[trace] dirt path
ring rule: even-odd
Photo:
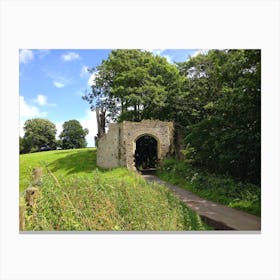
[[[166,186],[189,207],[198,213],[205,222],[212,226],[217,230],[229,230],[252,231],[261,231],[261,220],[259,217],[237,210],[228,207],[199,197],[196,195],[188,191],[166,182],[158,178],[157,176],[149,174],[145,174],[141,175],[149,182],[155,182]]]

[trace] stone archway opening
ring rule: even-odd
[[[147,170],[155,169],[157,167],[158,161],[158,142],[153,136],[149,135],[143,135],[136,140],[136,147],[134,157],[135,165],[136,169],[140,171]]]
[[[136,122],[124,121],[120,123],[113,123],[109,125],[109,130],[98,140],[97,157],[97,164],[99,167],[106,168],[125,167],[129,169],[136,170],[142,168],[150,168],[147,172],[152,172],[151,168],[157,167],[161,161],[173,152],[173,144],[174,126],[172,122],[165,122],[157,120],[143,120],[140,122]],[[140,151],[144,149],[144,153]]]

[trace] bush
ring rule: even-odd
[[[181,186],[197,194],[202,197],[224,204],[230,207],[242,210],[260,216],[261,212],[261,187],[253,184],[237,181],[230,177],[213,174],[206,172],[183,161],[178,161],[174,159],[169,159],[164,161],[158,173],[159,177],[170,182]]]

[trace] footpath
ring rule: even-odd
[[[188,191],[166,182],[158,178],[157,176],[149,174],[144,174],[142,175],[148,182],[154,182],[159,184],[164,185],[169,188],[172,192],[190,208],[199,214],[203,221],[204,221],[211,226],[216,230],[227,230],[250,231],[261,231],[261,218],[250,214],[221,205],[215,202],[209,201],[194,194]]]

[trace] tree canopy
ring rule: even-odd
[[[92,110],[98,109],[105,113],[106,122],[111,121],[120,121],[125,120],[138,121],[149,118],[166,119],[166,109],[169,105],[168,98],[172,95],[178,95],[181,87],[180,86],[181,77],[176,66],[168,63],[166,59],[159,56],[154,56],[150,52],[132,49],[128,50],[123,49],[112,51],[107,60],[104,60],[101,65],[90,70],[96,74],[92,87],[92,91],[83,97],[86,100],[90,103]]]
[[[260,183],[261,94],[261,50],[211,50],[206,53],[195,56],[182,63],[171,64],[164,58],[146,51],[136,50],[114,50],[102,64],[90,70],[95,74],[91,92],[82,97],[90,103],[91,109],[97,111],[102,123],[100,137],[105,131],[105,123],[112,121],[120,121],[124,120],[139,121],[143,119],[156,119],[172,121],[179,127],[185,139],[185,159],[194,165],[198,165],[215,173],[230,175],[238,179],[250,181],[254,183]]]
[[[56,132],[56,127],[53,123],[46,119],[36,118],[32,119],[30,119],[26,121],[23,128],[25,132],[23,139],[22,141],[21,139],[21,150],[22,152],[39,151],[40,147],[45,146],[49,146],[53,150],[56,146],[56,138],[55,140]]]
[[[188,146],[188,159],[214,172],[225,174],[229,174],[241,180],[249,180],[255,183],[260,183],[261,113],[261,55],[260,50],[230,50],[220,51],[214,50],[205,55],[200,55],[186,62],[179,65],[180,72],[186,77],[184,88],[185,91],[189,92],[186,104],[190,110],[188,116],[190,123],[186,128],[186,143]]]
[[[89,132],[87,128],[83,130],[83,128],[79,121],[75,120],[70,120],[65,122],[64,123],[62,127],[63,129],[59,137],[61,141],[63,150],[64,149],[79,148],[83,148],[87,146],[87,143],[85,137]]]

